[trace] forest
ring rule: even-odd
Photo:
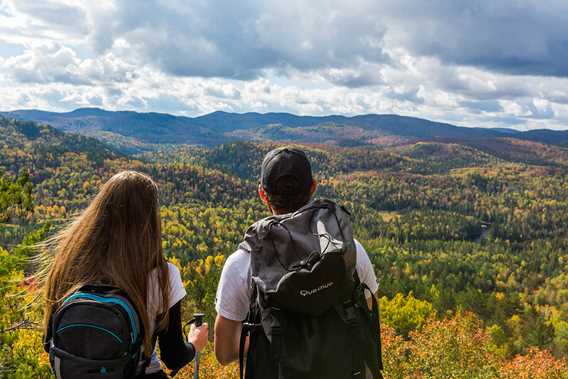
[[[385,378],[568,378],[568,158],[568,151],[561,147],[504,138],[494,145],[423,141],[400,145],[343,147],[315,144],[300,145],[309,156],[319,186],[315,196],[336,200],[351,211],[356,235],[371,257],[379,284]],[[62,132],[45,125],[0,117],[0,298],[0,378],[50,378],[48,359],[41,346],[41,295],[33,278],[35,246],[79,214],[106,179],[124,168],[148,173],[159,184],[164,252],[179,267],[188,294],[184,304],[184,319],[189,319],[194,311],[206,312],[208,323],[213,324],[215,291],[225,258],[235,250],[249,224],[269,214],[256,195],[260,163],[264,154],[282,142],[234,142],[211,147],[157,144],[143,151],[124,151],[89,137]],[[221,368],[209,347],[202,357],[201,378],[236,378],[239,369],[234,365]],[[192,367],[187,366],[175,378],[192,378]]]

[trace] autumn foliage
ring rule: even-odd
[[[536,378],[568,379],[568,159],[564,149],[504,139],[498,146],[451,143],[414,143],[402,146],[344,148],[319,145],[303,146],[311,160],[319,184],[317,196],[335,199],[352,211],[356,237],[367,250],[378,277],[386,378]],[[50,378],[47,358],[41,346],[39,295],[33,281],[26,280],[33,272],[34,243],[42,241],[84,208],[101,184],[121,169],[136,169],[150,175],[159,183],[164,251],[170,260],[179,267],[188,294],[183,307],[183,317],[188,320],[195,311],[205,312],[211,326],[215,316],[214,303],[216,286],[226,257],[234,251],[249,224],[268,213],[256,196],[258,161],[276,144],[234,143],[211,148],[191,146],[155,146],[139,153],[122,152],[91,138],[65,134],[43,125],[0,119],[0,344],[0,378]],[[201,356],[201,378],[237,378],[237,365],[219,366],[210,347]],[[191,379],[193,367],[188,365],[175,378]]]

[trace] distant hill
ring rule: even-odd
[[[0,113],[6,117],[22,120],[41,122],[66,131],[75,132],[108,140],[118,139],[123,144],[183,144],[214,145],[234,141],[290,141],[308,143],[320,143],[344,146],[377,145],[398,145],[423,141],[464,142],[490,140],[498,138],[512,138],[563,146],[568,146],[568,131],[536,130],[524,132],[511,129],[468,128],[418,118],[395,115],[384,115],[370,114],[350,117],[335,115],[317,117],[313,116],[302,116],[286,113],[230,113],[218,111],[199,117],[185,117],[159,113],[141,113],[130,111],[108,111],[97,108],[82,108],[71,112],[63,113],[48,112],[39,110],[22,110]]]
[[[62,130],[97,136],[97,132],[110,132],[120,136],[131,137],[143,143],[177,143],[200,144],[211,144],[216,143],[218,139],[217,134],[199,126],[190,118],[154,113],[140,113],[127,111],[113,112],[95,108],[82,108],[71,112],[59,113],[34,110],[13,111],[4,113],[4,117],[11,117],[21,120],[45,123]]]
[[[82,154],[90,160],[98,164],[106,160],[119,158],[124,155],[97,139],[71,133],[65,133],[53,127],[28,121],[21,121],[4,118],[0,115],[0,150],[3,154],[0,158],[0,171],[17,171],[21,168],[35,169],[39,167],[60,165],[60,161],[64,160],[67,154]]]

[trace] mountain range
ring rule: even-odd
[[[159,113],[141,113],[130,111],[109,111],[97,108],[81,108],[70,112],[60,113],[37,110],[19,110],[7,112],[0,112],[0,116],[48,124],[62,130],[96,137],[123,147],[131,147],[143,144],[193,144],[210,146],[238,140],[261,141],[287,141],[345,146],[376,145],[393,146],[422,141],[449,142],[462,143],[475,146],[504,139],[516,139],[568,147],[568,131],[558,131],[545,129],[526,131],[502,128],[480,128],[462,127],[418,118],[387,114],[368,114],[349,117],[340,115],[320,116],[302,116],[286,113],[230,113],[219,111],[197,117],[188,117]]]

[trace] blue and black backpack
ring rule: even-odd
[[[143,370],[142,349],[143,333],[140,320],[135,308],[124,292],[112,287],[88,285],[83,287],[66,298],[59,308],[53,312],[50,322],[50,327],[45,341],[53,371],[57,379],[81,378],[88,379],[102,378],[111,379],[133,378]]]

